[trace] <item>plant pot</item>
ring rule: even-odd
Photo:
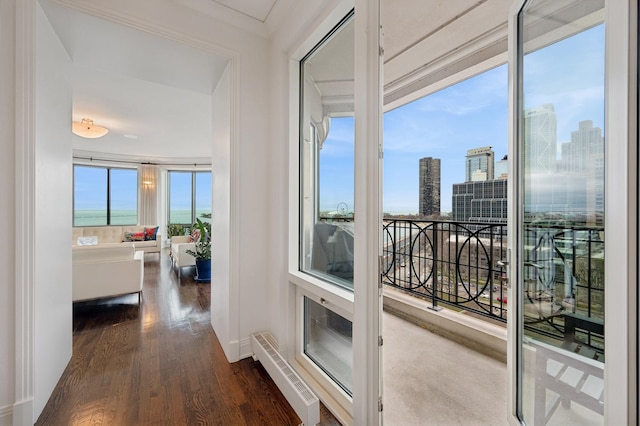
[[[207,260],[195,260],[196,266],[196,271],[195,282],[211,282],[211,259]]]

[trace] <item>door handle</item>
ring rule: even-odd
[[[523,263],[524,266],[528,266],[533,267],[537,269],[544,269],[544,266],[531,262],[526,261],[526,262]]]
[[[505,260],[499,260],[496,262],[497,266],[502,267],[507,267],[509,264],[509,262]]]

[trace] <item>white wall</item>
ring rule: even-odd
[[[36,147],[35,248],[35,261],[34,324],[35,330],[34,353],[35,380],[34,419],[38,417],[68,362],[72,351],[71,248],[68,244],[72,220],[72,147],[70,127],[71,115],[70,60],[38,3],[36,14]]]
[[[232,287],[230,286],[231,258],[231,249],[236,246],[231,242],[231,230],[229,225],[231,221],[231,139],[231,116],[230,112],[231,90],[230,86],[231,80],[230,66],[227,66],[213,94],[212,102],[213,106],[213,145],[212,168],[216,172],[212,174],[212,239],[213,243],[212,258],[211,298],[211,323],[219,340],[223,342],[230,342],[231,329],[237,321],[237,308],[230,305]],[[229,345],[223,345],[227,359],[238,358],[238,353],[231,353]]]
[[[6,241],[15,241],[15,194],[14,190],[15,158],[14,135],[15,112],[14,98],[10,95],[15,91],[14,63],[14,9],[12,0],[0,0],[0,94],[0,132],[0,197],[0,229],[4,230]],[[15,280],[14,266],[15,262],[14,248],[13,244],[1,244],[0,249],[0,284],[0,310],[0,426],[9,425],[11,421],[11,411],[14,400],[14,341],[15,293],[13,284]]]

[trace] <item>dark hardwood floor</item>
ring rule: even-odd
[[[148,254],[145,259],[145,277],[141,305],[136,295],[73,304],[73,356],[36,424],[43,425],[298,425],[300,420],[261,365],[249,358],[229,365],[210,325],[210,284],[195,283],[190,268],[184,268],[181,280],[171,271],[168,256]],[[323,424],[338,424],[327,410],[322,409]]]

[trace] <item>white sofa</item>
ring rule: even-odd
[[[72,298],[73,302],[121,295],[131,293],[138,293],[138,303],[143,288],[144,272],[144,252],[136,250],[133,243],[124,243],[116,245],[112,244],[89,246],[73,246],[72,251]]]
[[[154,225],[141,225],[139,226],[98,226],[74,227],[72,234],[72,245],[78,245],[78,239],[81,237],[97,237],[97,245],[110,244],[119,244],[125,246],[133,244],[136,250],[148,253],[161,253],[161,235],[157,234],[155,240],[125,242],[125,232],[138,233],[143,232],[145,228],[154,228]]]
[[[181,276],[181,268],[189,266],[195,266],[195,258],[186,252],[186,250],[191,250],[195,251],[195,243],[191,241],[191,236],[171,236],[171,249],[170,254],[172,262],[172,266],[177,269],[178,278]]]

